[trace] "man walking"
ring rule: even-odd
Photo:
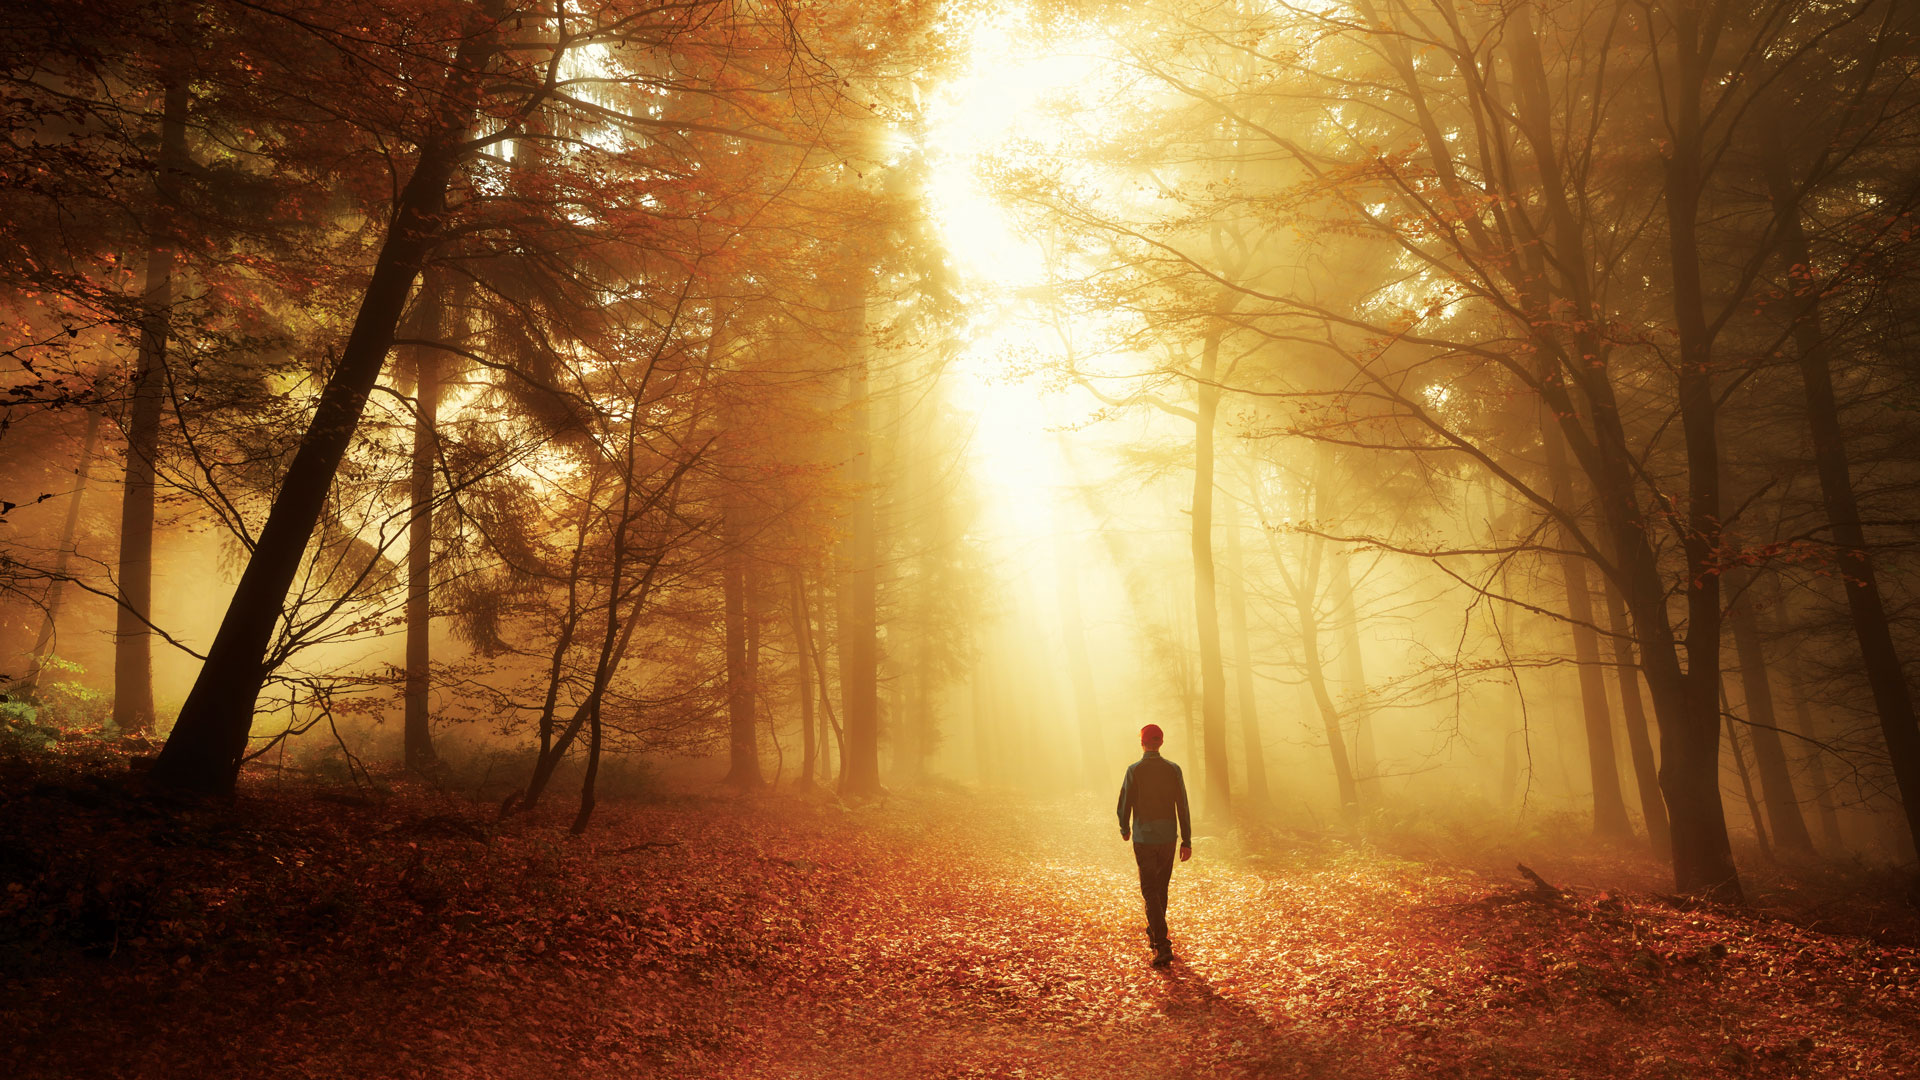
[[[1180,767],[1159,755],[1165,737],[1158,725],[1148,724],[1139,732],[1144,753],[1140,761],[1128,766],[1119,795],[1118,812],[1121,839],[1133,842],[1156,967],[1167,965],[1173,959],[1166,919],[1169,884],[1174,863],[1177,817],[1180,862],[1192,856],[1192,837],[1189,805]]]

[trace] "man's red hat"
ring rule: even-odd
[[[1145,747],[1156,748],[1164,743],[1164,735],[1162,729],[1156,724],[1147,724],[1140,731],[1141,744]]]

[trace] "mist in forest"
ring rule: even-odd
[[[1677,890],[1739,896],[1741,864],[1780,853],[1911,861],[1920,758],[1912,695],[1914,394],[1917,13],[1904,4],[950,4],[900,5],[345,3],[321,12],[214,3],[44,6],[15,19],[1,203],[8,373],[0,453],[8,739],[35,747],[88,735],[147,739],[154,785],[219,794],[290,768],[364,781],[402,771],[517,810],[562,803],[589,828],[599,786],[642,775],[708,788],[814,787],[852,798],[946,787],[1108,803],[1145,723],[1165,728],[1206,832],[1440,820],[1496,837],[1550,829],[1670,860]]]

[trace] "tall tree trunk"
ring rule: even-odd
[[[1852,483],[1846,439],[1829,364],[1827,336],[1822,324],[1818,289],[1802,287],[1793,303],[1793,335],[1819,480],[1853,626],[1906,818],[1910,843],[1920,852],[1920,721],[1890,627]],[[1812,258],[1783,152],[1776,147],[1763,156],[1783,262],[1792,267],[1812,266]]]
[[[1804,756],[1812,788],[1823,841],[1833,853],[1845,849],[1845,842],[1839,824],[1829,779],[1823,757],[1825,750],[1818,746],[1809,746]],[[1797,681],[1788,691],[1794,714],[1797,733],[1809,740],[1818,738],[1814,721],[1805,695]]]
[[[845,756],[840,782],[841,792],[861,796],[881,793],[878,750],[879,732],[877,624],[877,557],[876,512],[872,462],[871,397],[865,323],[866,294],[863,288],[856,290],[848,314],[852,327],[853,358],[848,370],[848,459],[845,471],[850,497],[848,530],[840,546],[840,580],[837,592],[841,700],[846,732]]]
[[[1540,424],[1551,501],[1559,510],[1560,567],[1581,695],[1596,836],[1623,840],[1632,837],[1621,786],[1585,561],[1577,555],[1578,502],[1558,405],[1542,398]],[[1514,96],[1519,125],[1532,154],[1560,262],[1557,281],[1561,294],[1580,312],[1592,311],[1584,235],[1568,201],[1551,120],[1552,96],[1529,11],[1516,11],[1510,43],[1514,51]],[[1546,238],[1521,221],[1531,279],[1521,287],[1536,310],[1549,310],[1554,277],[1547,272]],[[1553,348],[1548,346],[1539,350],[1537,365],[1544,374],[1554,372]],[[1597,363],[1600,350],[1580,339],[1576,345],[1579,355]],[[1591,331],[1575,330],[1576,338],[1589,337]]]
[[[1713,335],[1705,314],[1697,236],[1703,162],[1701,99],[1714,36],[1700,33],[1700,12],[1683,4],[1671,12],[1673,60],[1661,68],[1669,132],[1664,178],[1672,302],[1680,347],[1677,381],[1688,474],[1685,532],[1688,664],[1681,665],[1678,640],[1666,606],[1668,589],[1651,541],[1651,524],[1637,498],[1638,459],[1629,442],[1608,367],[1608,349],[1593,329],[1604,319],[1591,286],[1592,259],[1560,169],[1550,111],[1551,94],[1525,5],[1515,9],[1509,41],[1516,47],[1514,87],[1519,131],[1532,149],[1556,247],[1550,268],[1539,238],[1529,233],[1523,245],[1526,278],[1515,283],[1536,313],[1528,322],[1539,356],[1537,389],[1588,478],[1613,551],[1618,582],[1629,611],[1661,739],[1660,782],[1669,813],[1676,891],[1739,902],[1741,887],[1728,840],[1719,783],[1720,719],[1718,705],[1720,613],[1716,559],[1719,536],[1719,461],[1711,367]],[[1569,326],[1572,348],[1564,363],[1555,328]],[[1553,314],[1548,289],[1553,288],[1574,318]],[[1529,219],[1522,214],[1514,221],[1524,230]]]
[[[1220,635],[1212,539],[1212,509],[1214,482],[1214,434],[1220,392],[1217,381],[1218,359],[1223,329],[1221,321],[1213,320],[1203,341],[1195,410],[1195,471],[1192,497],[1191,538],[1194,590],[1194,610],[1201,678],[1201,721],[1204,756],[1205,814],[1214,821],[1224,820],[1231,808],[1226,737],[1225,684]]]
[[[423,146],[420,158],[396,202],[394,216],[339,360],[323,389],[312,420],[289,467],[205,661],[176,723],[149,776],[159,786],[208,794],[232,793],[248,741],[256,700],[267,675],[266,651],[335,475],[357,429],[367,399],[384,366],[407,295],[445,225],[448,184],[467,153],[464,136],[473,116],[473,89],[497,40],[497,4],[487,3],[484,23],[464,39],[452,64],[439,127]]]
[[[1678,890],[1741,902],[1742,893],[1727,837],[1719,785],[1719,723],[1708,729],[1707,720],[1717,714],[1722,619],[1718,562],[1721,515],[1716,410],[1692,222],[1693,209],[1670,215],[1684,224],[1672,245],[1676,252],[1676,277],[1686,283],[1676,288],[1681,342],[1679,389],[1689,488],[1685,529],[1687,628],[1685,639],[1687,666],[1676,687],[1683,717],[1660,717],[1662,784],[1671,814]],[[1636,627],[1653,600],[1644,596],[1635,610]]]
[[[1664,799],[1659,785],[1657,768],[1639,686],[1639,674],[1625,604],[1613,582],[1602,582],[1608,614],[1613,664],[1641,809],[1653,851],[1662,859],[1671,858],[1671,839]]]
[[[756,694],[750,644],[752,612],[749,559],[745,546],[745,532],[736,496],[728,495],[723,512],[725,553],[722,560],[722,571],[729,730],[730,768],[722,783],[754,790],[764,785],[757,742]]]
[[[1240,522],[1236,504],[1230,497],[1225,503],[1225,522],[1227,537],[1229,608],[1235,652],[1236,684],[1247,778],[1247,798],[1254,809],[1265,809],[1271,807],[1271,796],[1266,769],[1266,758],[1257,705],[1247,612],[1245,569],[1240,532]]]
[[[801,570],[795,566],[789,570],[790,615],[792,631],[795,641],[797,694],[802,716],[802,755],[800,787],[809,788],[815,784],[819,754],[815,733],[815,714],[812,691],[810,666],[812,662],[810,639],[811,635]]]
[[[160,153],[154,209],[149,222],[139,341],[127,428],[127,461],[124,478],[118,555],[113,720],[119,731],[143,732],[154,726],[155,710],[152,688],[151,630],[152,564],[155,511],[155,465],[164,406],[175,253],[171,237],[178,179],[190,166],[186,143],[186,116],[189,100],[187,81],[178,72],[170,73],[164,86]]]
[[[439,764],[432,739],[430,721],[431,665],[431,581],[433,562],[433,517],[436,469],[439,455],[437,421],[442,389],[439,354],[434,348],[422,346],[411,349],[416,387],[410,485],[411,498],[407,563],[406,646],[403,749],[406,769],[420,773],[432,772]],[[425,310],[422,316],[422,337],[431,340],[440,333],[440,298],[427,287],[418,298]]]
[[[1522,726],[1518,731],[1509,726],[1502,734],[1501,791],[1500,807],[1517,813],[1525,808],[1519,780],[1521,770],[1520,751],[1527,735],[1527,713],[1524,697],[1519,688],[1517,674],[1511,666],[1510,619],[1502,620],[1508,605],[1494,602],[1488,609],[1496,640],[1500,644],[1502,657],[1508,661],[1506,686],[1510,688],[1512,708],[1508,723],[1517,718]],[[1501,517],[1496,484],[1489,482],[1483,488],[1491,536],[1490,545],[1498,542],[1497,524]],[[1512,596],[1511,587],[1507,582],[1509,563],[1498,560],[1493,568],[1501,593]]]
[[[746,640],[745,671],[750,715],[756,719],[765,709],[759,678],[762,669],[761,657],[765,626],[764,604],[765,600],[764,581],[759,563],[751,558],[746,562],[745,587],[745,628]],[[754,754],[755,773],[764,776],[760,766],[757,733],[750,741]]]
[[[589,742],[579,805],[575,818],[570,827],[570,833],[575,836],[583,833],[596,806],[596,783],[602,748],[602,699],[597,697],[592,701],[589,716]]]
[[[821,781],[824,785],[829,774],[833,777],[833,787],[838,791],[845,771],[845,747],[844,730],[833,711],[831,685],[823,674],[819,680],[819,702],[821,710],[827,721],[820,726]],[[824,660],[816,642],[815,649],[816,665],[824,665]]]
[[[1308,683],[1322,719],[1324,732],[1328,740],[1340,799],[1343,807],[1350,811],[1358,807],[1359,799],[1355,776],[1349,760],[1339,711],[1328,689],[1321,657],[1319,626],[1310,600],[1303,602],[1296,596],[1296,609],[1299,613],[1303,664]]]
[[[1676,891],[1738,903],[1744,898],[1727,833],[1719,783],[1721,731],[1719,703],[1721,627],[1719,566],[1722,512],[1712,329],[1707,321],[1698,235],[1704,156],[1701,99],[1709,57],[1700,50],[1713,37],[1700,33],[1700,12],[1684,6],[1675,10],[1673,78],[1667,96],[1674,111],[1669,120],[1673,135],[1664,166],[1664,202],[1671,273],[1671,300],[1679,346],[1676,379],[1687,479],[1684,531],[1687,666],[1681,667],[1666,607],[1666,593],[1644,519],[1634,497],[1633,461],[1603,364],[1567,371],[1585,386],[1603,460],[1591,474],[1603,517],[1608,521],[1659,725],[1661,782],[1670,814]],[[1563,393],[1548,398],[1564,431],[1574,430],[1579,415]]]
[[[1573,553],[1576,542],[1562,530],[1560,546],[1563,550],[1559,560],[1577,667],[1593,797],[1593,825],[1595,834],[1604,838],[1623,840],[1633,837],[1623,799],[1591,600],[1584,561]],[[1563,437],[1551,418],[1542,417],[1541,429],[1552,501],[1569,515],[1578,511]]]
[[[88,411],[81,448],[75,469],[76,479],[64,521],[52,575],[44,598],[43,620],[32,650],[31,668],[14,693],[29,696],[35,692],[47,658],[52,652],[56,639],[57,623],[72,555],[75,549],[83,498],[90,479],[90,469],[97,442],[100,419],[99,412]]]
[[[1833,854],[1844,850],[1845,844],[1839,825],[1833,793],[1825,762],[1826,749],[1820,742],[1820,732],[1812,714],[1806,690],[1808,679],[1805,663],[1792,655],[1792,646],[1782,646],[1789,655],[1784,672],[1783,690],[1793,716],[1792,731],[1801,738],[1796,740],[1799,758],[1805,767],[1822,835],[1822,842]],[[1765,604],[1775,627],[1785,629],[1793,624],[1778,574],[1768,574],[1761,579],[1765,590]]]
[[[1358,795],[1369,802],[1377,804],[1380,788],[1372,713],[1367,697],[1367,681],[1348,556],[1344,550],[1336,548],[1330,552],[1331,586],[1335,608],[1334,618],[1340,624],[1342,679],[1352,696],[1354,715],[1354,760]]]
[[[1729,746],[1731,760],[1736,772],[1762,854],[1769,862],[1773,861],[1773,849],[1769,839],[1760,804],[1755,795],[1752,782],[1738,735],[1738,724],[1727,702],[1723,686],[1721,697],[1726,735]]]
[[[1267,520],[1256,485],[1249,484],[1250,497],[1276,571],[1293,602],[1300,635],[1301,667],[1324,726],[1334,770],[1338,794],[1343,810],[1353,812],[1359,805],[1358,787],[1347,748],[1341,716],[1327,684],[1325,664],[1320,641],[1321,625],[1316,601],[1321,560],[1326,542],[1317,536],[1310,539],[1297,572],[1290,570],[1278,540],[1264,524]],[[1313,496],[1317,501],[1332,481],[1332,447],[1322,443],[1318,449]]]
[[[1751,739],[1773,841],[1786,851],[1812,852],[1813,844],[1802,814],[1779,731],[1779,722],[1768,674],[1763,632],[1750,574],[1747,586],[1735,601],[1730,616],[1740,667],[1740,673],[1747,716],[1751,724]]]
[[[805,591],[805,579],[803,574],[799,579],[801,591],[802,613],[805,618],[808,637],[808,650],[813,658],[817,677],[820,709],[827,722],[820,729],[822,772],[823,781],[829,764],[835,768],[835,788],[840,789],[844,785],[847,753],[844,729],[833,708],[832,682],[827,669],[825,652],[820,643],[825,634],[824,630],[825,608],[822,609],[823,630],[819,636],[815,635],[811,620],[811,607]]]
[[[1589,471],[1616,558],[1618,581],[1628,608],[1660,736],[1660,786],[1668,810],[1676,891],[1738,903],[1743,895],[1727,834],[1719,781],[1720,722],[1717,691],[1719,622],[1717,575],[1711,563],[1718,539],[1704,540],[1700,530],[1717,533],[1717,520],[1702,522],[1698,511],[1689,523],[1689,631],[1686,643],[1690,666],[1681,666],[1678,641],[1666,608],[1666,588],[1650,538],[1651,523],[1636,499],[1632,461],[1617,404],[1602,372],[1584,380],[1596,435],[1590,447],[1595,460]],[[1564,432],[1574,432],[1575,407],[1565,394],[1555,394],[1553,402]],[[1698,411],[1702,405],[1699,386],[1689,386],[1689,408]],[[1715,674],[1715,684],[1703,684],[1697,675]],[[1696,424],[1693,442],[1704,441]],[[1702,501],[1717,510],[1717,497]]]

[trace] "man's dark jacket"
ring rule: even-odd
[[[1164,759],[1157,751],[1148,750],[1140,760],[1128,767],[1120,792],[1117,810],[1122,836],[1130,834],[1136,845],[1174,842],[1176,818],[1181,846],[1191,846],[1192,839],[1190,810],[1180,766]]]

